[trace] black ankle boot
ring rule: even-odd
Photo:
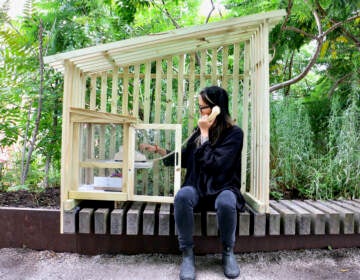
[[[183,260],[182,258],[182,263],[180,267],[180,280],[195,280],[195,259],[194,255],[193,250],[192,248],[187,248],[183,250],[182,254]]]
[[[235,257],[233,252],[233,248],[229,247],[224,247],[222,255],[222,261],[223,265],[224,273],[226,277],[232,279],[238,277],[240,274],[240,269],[238,265]]]

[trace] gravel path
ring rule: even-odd
[[[56,279],[75,280],[149,279],[178,279],[179,267],[181,259],[179,255],[146,254],[136,255],[106,255],[88,256],[66,253],[57,253],[50,251],[37,251],[25,249],[2,248],[0,252],[0,280],[52,280]],[[335,279],[360,280],[360,248],[351,248],[352,249],[283,251],[260,253],[247,253],[237,254],[237,259],[241,267],[241,275],[238,279],[290,280]],[[221,265],[220,254],[214,255],[196,256],[197,280],[209,280],[226,279],[223,275]]]

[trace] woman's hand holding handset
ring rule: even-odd
[[[214,106],[212,109],[211,114],[209,115],[202,115],[198,122],[198,126],[200,130],[202,138],[203,137],[208,137],[208,133],[209,129],[212,125],[217,115],[219,115],[221,111],[219,106]]]

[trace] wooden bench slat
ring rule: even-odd
[[[159,215],[159,219],[158,234],[162,236],[165,236],[170,235],[170,214],[171,216],[170,209],[170,204],[164,204],[164,203],[160,205]]]
[[[138,235],[140,232],[140,228],[141,212],[143,203],[139,202],[134,202],[131,206],[127,212],[126,217],[126,234],[129,235]]]
[[[248,208],[250,215],[250,224],[251,230],[250,228],[251,233],[255,236],[265,236],[266,234],[266,214],[258,213],[249,207]]]
[[[73,234],[77,232],[78,226],[78,214],[80,210],[80,207],[75,207],[74,209],[66,211],[64,211],[63,218],[63,232],[69,234]]]
[[[239,215],[239,236],[249,236],[250,234],[250,214],[248,210],[243,211],[245,212],[241,212],[237,215]]]
[[[320,201],[320,203],[321,203],[335,210],[335,211],[339,213],[340,217],[340,228],[342,233],[345,234],[353,234],[354,232],[354,215],[352,211],[348,210],[345,208],[335,204],[333,202],[329,201]]]
[[[123,202],[118,202],[117,205],[117,209],[115,209],[111,212],[110,219],[110,233],[114,235],[119,235],[123,234],[123,231],[125,223],[125,211],[126,213],[125,203]]]
[[[286,200],[281,200],[280,203],[284,205],[296,213],[296,233],[300,235],[309,235],[311,232],[311,218],[310,213],[306,210],[293,203],[292,201]]]
[[[280,235],[280,227],[281,221],[280,223],[281,217],[280,213],[270,206],[270,211],[266,218],[267,224],[267,231],[269,235]]]
[[[80,210],[79,215],[79,233],[89,234],[92,230],[92,225],[94,209],[92,208],[84,208]]]
[[[305,204],[306,203],[324,212],[326,216],[325,215],[326,219],[325,229],[327,234],[339,234],[340,232],[340,215],[335,210],[324,205],[317,201],[309,200],[305,200]]]
[[[342,207],[351,211],[353,211],[352,212],[354,216],[354,230],[356,233],[360,233],[360,204],[359,207],[354,206],[351,204],[345,202],[347,201],[340,200],[334,201],[336,200],[332,200],[332,203],[334,203]]]
[[[98,208],[94,213],[94,233],[97,234],[106,234],[108,231],[108,218],[110,210],[107,208]]]
[[[278,202],[274,201],[270,201],[270,206],[280,213],[281,217],[281,233],[285,235],[295,235],[296,231],[296,224],[295,226],[296,218],[296,213]]]
[[[320,210],[302,201],[297,201],[294,200],[293,202],[304,209],[308,210],[310,212],[311,216],[311,233],[317,235],[321,235],[325,234],[326,214]]]
[[[155,233],[156,212],[156,204],[154,203],[147,203],[143,213],[143,218],[142,231],[143,235],[154,235]]]
[[[217,236],[218,234],[218,227],[217,216],[216,212],[212,211],[208,211],[210,212],[206,212],[206,235],[209,236]]]
[[[194,230],[193,235],[196,236],[201,236],[202,234],[202,213],[194,213]]]
[[[351,200],[341,200],[342,202],[348,204],[352,205],[352,206],[357,208],[358,209],[359,209],[358,211],[360,212],[360,203],[355,202],[357,201]]]

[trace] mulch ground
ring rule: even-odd
[[[16,207],[39,208],[60,208],[60,188],[55,187],[53,188],[47,188],[41,192],[20,191],[10,192],[6,192],[0,191],[0,206],[7,207]]]

